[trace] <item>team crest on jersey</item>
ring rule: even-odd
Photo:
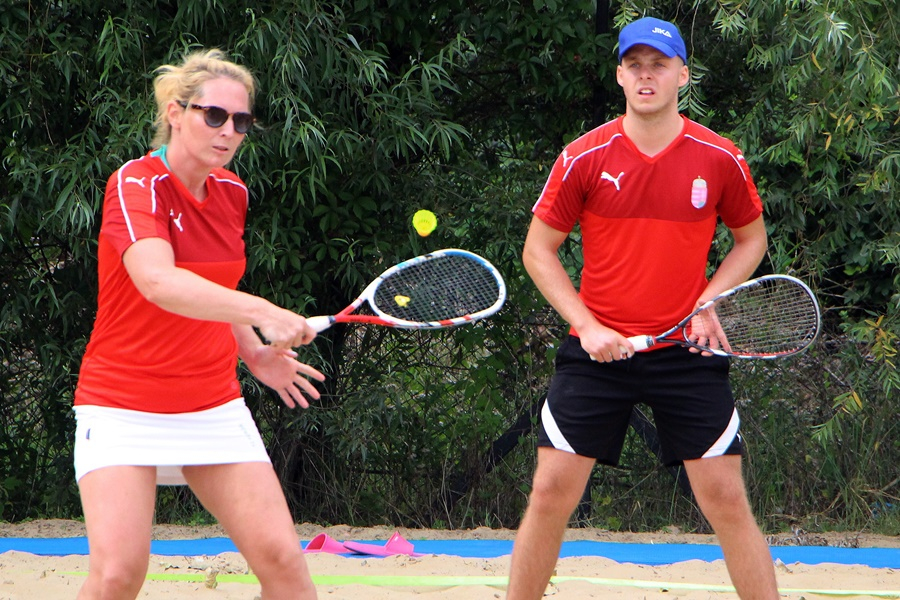
[[[707,183],[703,178],[698,176],[692,183],[691,198],[691,203],[695,208],[700,209],[706,205],[707,201]]]

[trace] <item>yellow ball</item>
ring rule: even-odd
[[[435,229],[437,225],[437,219],[434,213],[429,210],[425,210],[424,209],[416,212],[413,217],[412,223],[418,234],[423,237],[430,235]]]

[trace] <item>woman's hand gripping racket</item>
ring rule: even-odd
[[[506,288],[503,278],[494,266],[484,258],[467,251],[456,249],[444,249],[410,259],[390,268],[369,284],[356,300],[336,315],[309,317],[306,322],[318,333],[337,323],[365,323],[412,329],[434,329],[451,327],[476,321],[495,314],[505,302]],[[353,314],[363,303],[367,303],[375,314]]]
[[[785,275],[771,275],[748,281],[719,295],[705,303],[671,329],[660,335],[654,336],[641,335],[628,338],[637,351],[661,343],[673,343],[721,356],[770,359],[795,354],[807,348],[816,338],[820,325],[820,309],[812,291],[801,280]]]

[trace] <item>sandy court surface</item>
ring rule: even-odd
[[[433,555],[419,557],[351,558],[326,554],[307,554],[306,558],[316,581],[321,600],[402,600],[407,599],[488,600],[503,599],[510,556],[488,559]],[[555,577],[545,596],[554,600],[596,599],[654,599],[735,600],[723,562],[688,561],[665,566],[652,566],[621,563],[598,557],[572,557],[559,560]],[[151,556],[148,579],[139,597],[151,600],[251,600],[259,598],[259,589],[240,554],[225,553],[214,556]],[[839,564],[776,564],[782,597],[791,600],[826,598],[877,598],[900,597],[900,571]],[[57,600],[75,598],[89,564],[86,556],[47,557],[12,551],[0,554],[0,600]],[[715,543],[714,537],[666,532],[647,534],[619,534],[602,530],[571,529],[565,539],[634,543]],[[900,552],[899,538],[858,535],[833,534],[829,536],[784,536],[770,540],[776,544],[801,544],[893,548]],[[39,521],[14,525],[0,523],[0,537],[83,537],[83,524],[70,521]],[[297,532],[304,541],[324,532],[339,540],[388,540],[394,528],[361,528],[300,525]],[[400,529],[401,534],[411,541],[430,539],[514,539],[513,531],[482,529],[459,531]],[[218,526],[198,527],[157,526],[153,539],[193,539],[225,536]],[[878,593],[846,593],[854,590]]]

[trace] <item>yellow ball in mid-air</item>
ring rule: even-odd
[[[437,219],[435,215],[432,211],[423,209],[416,212],[413,217],[412,222],[415,229],[420,236],[425,237],[431,234],[435,229],[437,225]]]

